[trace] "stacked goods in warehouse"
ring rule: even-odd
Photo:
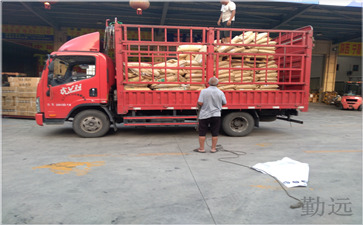
[[[332,92],[324,92],[323,95],[324,96],[322,101],[326,104],[331,105],[329,104],[334,104],[336,98],[338,94],[338,93],[334,91]]]
[[[36,110],[36,93],[37,85],[40,79],[41,78],[23,77],[9,77],[8,80],[11,87],[2,87],[2,114],[5,115],[28,116],[35,116]]]
[[[319,92],[314,92],[310,93],[310,95],[309,102],[317,103],[319,99]],[[341,101],[341,98],[336,99],[339,101]]]

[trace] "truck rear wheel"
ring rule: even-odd
[[[243,112],[235,112],[227,115],[223,118],[222,125],[223,130],[227,135],[232,136],[239,136],[239,137],[248,135],[253,129],[255,124],[254,119],[249,113]]]
[[[104,135],[109,131],[110,127],[110,123],[109,119],[103,112],[96,110],[88,110],[80,112],[76,115],[73,121],[73,129],[79,136],[87,138],[100,137]]]

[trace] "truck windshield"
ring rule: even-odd
[[[95,62],[95,58],[91,56],[56,56],[53,60],[49,66],[48,83],[49,85],[54,86],[74,82],[79,80],[88,79],[94,76],[96,71]]]

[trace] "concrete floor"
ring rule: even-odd
[[[218,158],[231,156],[230,153],[203,154],[191,152],[197,145],[197,134],[192,127],[174,128],[121,128],[115,133],[111,132],[103,138],[93,139],[80,138],[73,133],[70,123],[63,126],[51,126],[39,127],[31,120],[3,118],[2,126],[2,224],[28,223],[33,224],[213,224],[362,224],[362,113],[357,111],[342,111],[334,107],[316,103],[310,105],[310,111],[295,118],[305,121],[303,125],[279,121],[264,123],[247,137],[237,138],[221,135],[219,143],[227,149],[244,151],[248,153],[233,161],[251,166],[261,162],[273,161],[288,157],[310,165],[309,187],[289,188],[289,193],[304,201],[304,208],[289,209],[296,201],[288,197],[275,180],[268,176],[243,167],[220,162]]]

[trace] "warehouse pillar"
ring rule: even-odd
[[[57,51],[61,45],[62,46],[67,40],[67,29],[65,28],[61,28],[59,29],[54,29],[54,51]]]
[[[335,90],[336,71],[337,63],[337,54],[338,56],[337,46],[330,45],[329,51],[327,53],[325,58],[326,58],[324,74],[322,86],[322,92],[331,92]]]
[[[337,57],[338,53],[337,46],[333,45],[331,41],[316,41],[315,44],[313,51],[313,54],[320,55],[324,55],[325,60],[324,71],[321,78],[321,84],[319,96],[319,101],[320,101],[324,98],[323,93],[327,92],[331,92],[335,90],[336,70],[337,61]]]

